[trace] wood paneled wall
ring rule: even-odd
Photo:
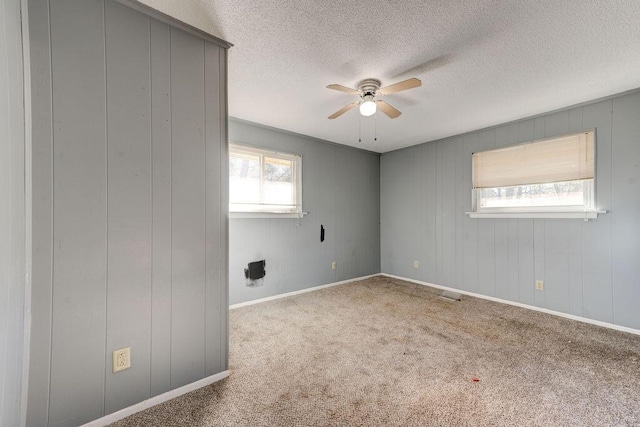
[[[27,214],[25,186],[25,119],[23,98],[24,94],[21,22],[21,2],[17,0],[3,0],[0,6],[0,221],[0,426],[19,426],[23,420],[22,396],[24,357],[25,293],[26,277],[25,258],[25,241],[26,227],[25,219]]]
[[[82,424],[168,391],[227,369],[227,173],[226,48],[195,36],[111,0],[29,1],[33,97],[33,210],[33,310],[28,411],[28,425],[72,426]],[[131,346],[131,369],[112,374],[112,350]]]
[[[634,305],[640,298],[640,220],[640,119],[640,93],[636,92],[541,116],[384,154],[381,159],[381,226],[382,272],[464,290],[623,326],[640,329],[640,311]],[[596,129],[596,179],[597,207],[610,212],[590,222],[573,219],[470,219],[465,213],[471,211],[471,152],[588,129]],[[537,279],[544,280],[545,291],[535,291],[534,284]],[[413,268],[413,260],[420,261],[420,269]]]
[[[379,174],[379,154],[338,145],[237,120],[230,120],[230,141],[298,154],[302,155],[303,187],[303,210],[310,213],[303,218],[230,219],[230,303],[234,304],[372,274],[380,273]],[[267,272],[263,286],[252,288],[246,286],[243,270],[249,262],[262,259],[267,261]],[[325,241],[320,243],[320,225],[325,227]],[[337,270],[331,270],[331,261],[337,261]]]

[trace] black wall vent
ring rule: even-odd
[[[266,274],[265,268],[266,264],[265,259],[260,261],[252,262],[248,264],[248,268],[244,269],[246,279],[255,280],[262,279]]]

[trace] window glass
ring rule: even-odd
[[[230,144],[229,165],[229,177],[230,191],[229,195],[230,207],[230,212],[287,213],[302,213],[301,198],[301,157],[293,154],[277,152],[235,144]]]

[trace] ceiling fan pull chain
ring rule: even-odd
[[[359,117],[359,141],[361,144],[361,123],[362,119],[363,118]]]
[[[374,141],[377,141],[377,114],[378,113],[374,114]]]

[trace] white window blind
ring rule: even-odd
[[[574,181],[594,178],[594,131],[588,131],[565,136],[482,152],[474,153],[472,157],[473,171],[473,189],[500,187],[568,181]]]

